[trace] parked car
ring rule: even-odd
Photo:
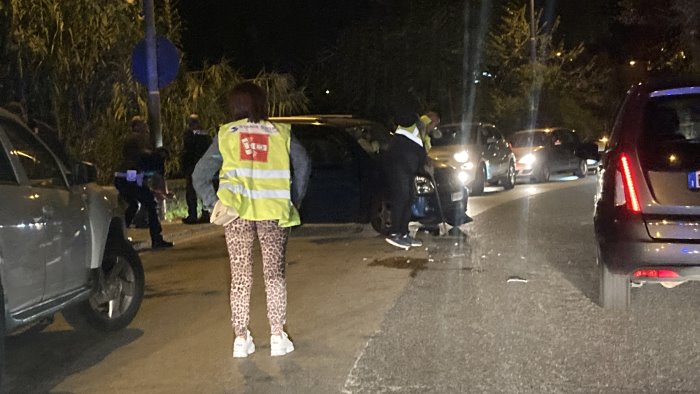
[[[486,184],[499,184],[507,190],[514,188],[516,178],[515,157],[508,143],[494,125],[485,123],[474,123],[470,124],[455,124],[441,125],[431,138],[432,148],[429,156],[435,160],[443,161],[460,170],[462,178],[470,190],[470,195],[478,195],[483,193]]]
[[[530,180],[538,182],[548,182],[552,173],[572,173],[580,178],[586,177],[588,170],[586,153],[589,149],[579,141],[578,137],[572,129],[556,128],[531,129],[518,131],[509,138],[516,160],[517,180]]]
[[[271,121],[291,124],[293,133],[305,148],[312,162],[312,172],[306,195],[300,211],[303,223],[370,223],[379,233],[386,233],[390,225],[390,208],[387,192],[387,174],[383,174],[381,161],[393,134],[379,123],[347,116],[327,115],[318,116],[276,117]],[[459,178],[457,169],[443,162],[434,161],[434,176],[447,223],[458,225],[468,220],[466,215],[468,192]],[[416,176],[415,183],[417,197],[412,209],[412,220],[419,221],[426,227],[433,227],[442,221],[436,198],[435,186],[428,176]]]
[[[130,323],[139,309],[144,293],[144,275],[141,261],[125,236],[123,212],[118,203],[116,192],[95,185],[96,169],[87,163],[78,163],[70,172],[56,155],[15,116],[4,110],[0,110],[0,235],[0,360],[4,355],[4,336],[18,329],[50,322],[55,312],[62,312],[66,320],[76,328],[90,327],[105,331],[121,329]]]
[[[600,302],[604,308],[626,309],[629,305],[631,282],[642,283],[660,282],[670,288],[686,280],[700,280],[700,163],[700,79],[686,79],[670,82],[653,82],[636,85],[629,92],[619,112],[602,162],[598,190],[596,195],[594,220],[600,273]]]

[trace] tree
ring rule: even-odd
[[[54,125],[74,156],[97,163],[103,181],[108,182],[121,154],[120,149],[131,116],[146,113],[145,89],[133,80],[130,69],[131,50],[142,37],[141,5],[136,1],[113,1],[73,0],[69,2],[58,0],[4,0],[0,5],[0,82],[3,88],[0,92],[0,102],[21,101],[32,117],[48,121]],[[180,151],[180,138],[189,112],[200,112],[206,125],[212,128],[228,119],[220,99],[232,85],[245,79],[230,64],[223,62],[196,72],[182,71],[175,82],[162,90],[162,104],[164,143],[174,157]],[[273,101],[272,107],[276,114],[304,111],[308,102],[302,88],[298,88],[289,74],[260,73],[255,79],[267,88]],[[159,32],[178,44],[182,27],[172,0],[161,0],[156,3],[157,27]],[[178,171],[178,160],[168,162],[170,174]]]
[[[595,59],[587,55],[583,43],[568,49],[556,37],[559,24],[558,18],[550,25],[543,23],[541,12],[537,18],[538,30],[536,34],[536,62],[532,62],[530,55],[530,29],[527,11],[525,6],[518,8],[508,6],[499,26],[488,37],[486,68],[493,77],[485,80],[483,88],[487,91],[489,97],[485,108],[492,108],[491,112],[484,110],[482,116],[495,122],[508,132],[532,126],[563,126],[572,127],[589,135],[603,130],[606,104],[604,90],[608,75],[597,66]]]
[[[676,72],[683,71],[700,72],[700,2],[693,0],[620,0],[621,12],[618,19],[626,25],[636,29],[634,37],[638,52],[634,55],[647,65],[647,71],[653,73],[667,71]]]

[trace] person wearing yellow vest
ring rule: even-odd
[[[431,140],[431,134],[433,130],[439,126],[440,122],[440,118],[437,112],[433,111],[430,111],[420,117],[420,121],[417,125],[419,128],[422,142],[426,152],[430,151],[432,147]]]
[[[234,87],[228,98],[232,121],[220,127],[216,138],[209,149],[196,165],[193,175],[193,184],[205,207],[211,209],[218,199],[226,206],[236,210],[240,217],[224,227],[231,268],[231,300],[232,323],[235,334],[233,358],[246,357],[255,351],[253,338],[248,329],[250,299],[252,284],[253,244],[257,236],[261,247],[267,300],[267,309],[271,332],[271,356],[281,356],[295,350],[285,331],[287,298],[285,272],[285,257],[289,228],[300,224],[298,209],[304,196],[310,172],[310,162],[303,147],[291,134],[290,125],[268,122],[267,98],[264,90],[253,83],[245,82]],[[218,171],[220,188],[215,192],[211,180]]]

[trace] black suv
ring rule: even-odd
[[[595,224],[600,272],[600,300],[603,307],[623,309],[629,306],[631,283],[641,284],[655,282],[671,287],[688,280],[700,280],[700,78],[674,81],[639,84],[630,90],[619,112],[610,138],[609,145],[603,156],[595,208]]]
[[[381,160],[393,135],[382,125],[372,121],[339,115],[303,116],[270,118],[275,122],[291,124],[293,133],[305,148],[312,162],[312,171],[306,195],[300,211],[304,223],[370,223],[377,232],[386,233],[390,225],[390,207],[387,196],[387,179],[382,170]],[[446,221],[452,225],[459,225],[466,222],[468,191],[459,178],[459,170],[443,162],[434,162],[435,179]],[[421,222],[425,227],[434,228],[441,220],[433,182],[428,177],[418,176],[415,181],[417,199],[412,208],[412,220]]]

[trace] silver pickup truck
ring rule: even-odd
[[[4,338],[13,331],[50,321],[56,312],[62,312],[66,320],[77,329],[87,328],[109,331],[125,328],[134,318],[140,306],[144,292],[144,273],[140,259],[126,238],[123,214],[115,190],[98,186],[95,182],[97,170],[88,163],[78,163],[69,170],[45,144],[38,138],[16,117],[0,108],[0,317],[0,374],[4,357]]]

